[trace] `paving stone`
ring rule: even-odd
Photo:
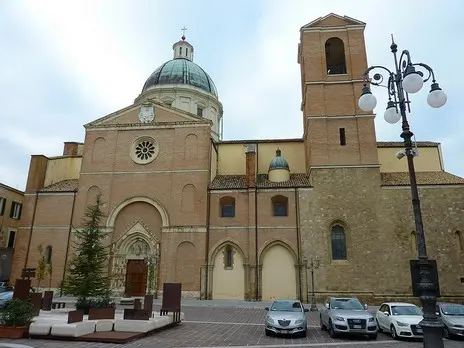
[[[246,347],[263,348],[293,347],[298,348],[312,347],[325,348],[367,348],[371,347],[386,348],[421,348],[423,344],[419,341],[393,341],[390,335],[379,334],[377,341],[370,341],[365,338],[344,338],[332,339],[327,333],[319,329],[318,312],[308,312],[308,334],[306,338],[277,337],[265,337],[263,324],[266,313],[264,309],[231,307],[224,308],[218,307],[199,307],[187,306],[182,308],[185,314],[186,321],[175,327],[160,331],[150,336],[124,345],[125,348],[144,348],[161,347],[165,348],[222,347],[229,347],[234,346],[238,348]],[[36,348],[120,348],[122,345],[85,342],[79,342],[27,339],[7,340],[0,341],[0,348],[5,343],[23,344]],[[445,348],[463,348],[463,340],[445,340]]]

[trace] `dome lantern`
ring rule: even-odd
[[[192,45],[187,41],[186,40],[185,32],[186,28],[185,27],[181,29],[184,31],[180,41],[176,42],[173,46],[173,58],[176,59],[186,59],[190,61],[193,61],[193,57],[194,49]]]
[[[274,157],[269,166],[269,171],[268,169],[269,176],[269,180],[275,182],[281,182],[290,180],[290,171],[288,163],[285,158],[281,154],[280,148],[277,148],[276,153],[276,157]]]

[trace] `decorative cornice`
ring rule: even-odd
[[[203,120],[193,121],[184,121],[162,122],[156,122],[152,124],[140,123],[134,123],[112,124],[101,124],[93,125],[89,124],[84,126],[87,131],[91,131],[103,129],[110,130],[132,130],[136,129],[141,130],[164,129],[176,128],[195,127],[203,127],[208,126],[209,128],[212,124],[212,120],[204,119]]]

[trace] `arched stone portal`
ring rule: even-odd
[[[112,211],[108,220],[107,226],[113,230],[113,235],[111,245],[110,262],[112,289],[117,294],[128,296],[144,296],[149,289],[157,292],[158,286],[157,282],[160,262],[160,255],[161,229],[167,221],[167,215],[164,209],[158,210],[159,202],[155,205],[145,197],[140,201],[133,199],[126,201]]]

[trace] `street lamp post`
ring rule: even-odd
[[[420,279],[417,285],[420,300],[423,306],[423,319],[420,323],[424,335],[423,346],[429,348],[440,348],[444,347],[442,336],[443,325],[436,313],[437,291],[437,285],[432,275],[432,264],[427,255],[426,245],[420,204],[413,158],[418,154],[414,150],[412,140],[413,136],[406,115],[406,107],[410,114],[410,103],[408,94],[417,93],[428,80],[432,79],[431,89],[426,101],[432,108],[439,108],[447,102],[447,96],[441,89],[435,79],[435,74],[431,67],[423,63],[412,63],[409,51],[403,50],[398,60],[397,53],[397,46],[392,37],[391,51],[394,57],[395,69],[391,71],[383,66],[371,66],[365,71],[364,76],[362,93],[357,105],[364,111],[372,111],[377,103],[375,96],[371,93],[368,83],[373,85],[387,87],[389,98],[384,116],[387,123],[394,124],[402,119],[402,130],[401,137],[404,141],[404,151],[396,156],[400,159],[406,155],[407,159],[412,198],[412,202],[416,231],[416,241],[418,253],[418,264]],[[379,73],[373,74],[373,81],[369,77],[369,73],[375,69],[385,70],[389,77],[386,86],[382,84],[384,77]],[[422,71],[416,71],[416,67],[425,71],[426,77]]]
[[[316,303],[315,291],[314,274],[314,270],[319,268],[320,262],[320,261],[317,257],[313,260],[312,256],[309,263],[307,263],[307,268],[310,269],[311,273],[311,302],[310,311],[318,311]]]

